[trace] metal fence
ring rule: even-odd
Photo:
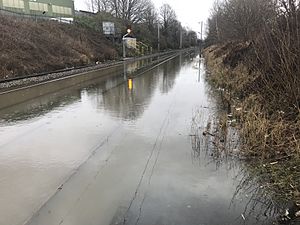
[[[35,14],[29,14],[12,11],[6,9],[0,8],[0,15],[7,16],[12,16],[21,19],[28,19],[37,21],[42,20],[47,20],[56,21],[58,22],[72,24],[73,22],[73,20],[68,19],[60,17],[52,17],[40,14],[41,15]]]

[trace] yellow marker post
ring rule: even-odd
[[[128,79],[128,89],[131,90],[133,89],[133,80],[132,79]]]

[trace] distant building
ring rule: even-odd
[[[7,10],[26,14],[35,15],[43,15],[53,17],[65,17],[67,18],[74,17],[74,0],[0,0],[0,8]]]
[[[95,17],[97,14],[98,13],[88,12],[90,11],[78,10],[80,11],[75,11],[75,15],[78,16]]]

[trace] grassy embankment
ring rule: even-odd
[[[65,24],[54,21],[37,21],[8,16],[0,16],[0,79],[30,74],[35,73],[51,71],[64,68],[92,64],[98,61],[110,60],[117,58],[117,53],[111,42],[106,40],[100,32],[73,24]]]
[[[285,201],[289,200],[300,201],[300,127],[299,88],[299,74],[280,74],[276,77],[268,78],[262,69],[262,64],[257,64],[257,53],[252,43],[246,42],[228,42],[227,44],[223,44],[211,46],[205,49],[204,53],[209,71],[208,79],[211,84],[221,90],[224,100],[228,102],[233,116],[238,122],[237,126],[240,131],[241,139],[241,153],[249,162],[250,173],[258,175],[259,182],[278,200]]]

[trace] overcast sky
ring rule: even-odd
[[[192,30],[200,32],[200,26],[199,22],[202,21],[205,23],[210,14],[210,9],[212,8],[214,0],[152,0],[158,9],[162,4],[167,3],[174,9],[177,15],[180,22],[182,22],[183,26],[190,27]],[[88,0],[75,0],[75,7],[76,9],[80,9],[87,10],[87,6],[86,1]]]

